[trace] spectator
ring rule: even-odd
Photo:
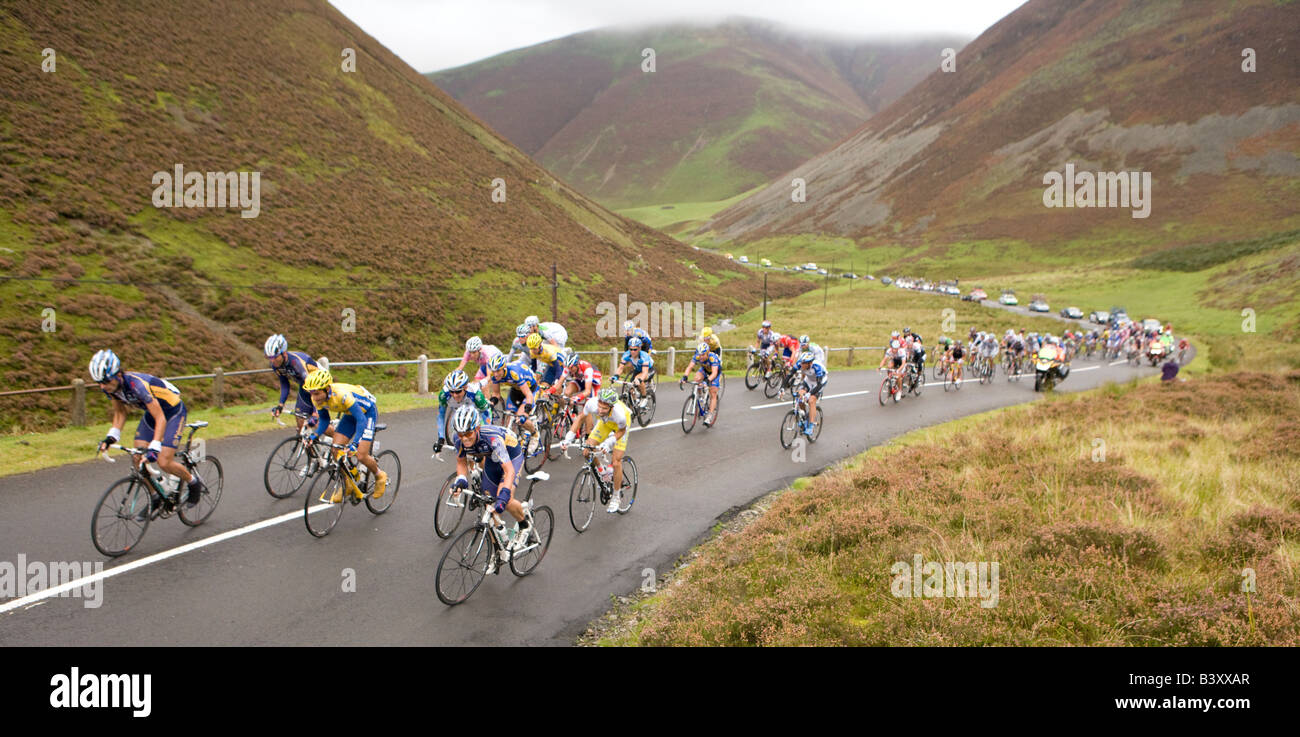
[[[1176,360],[1171,358],[1162,365],[1162,381],[1166,382],[1173,381],[1179,372],[1179,366]]]

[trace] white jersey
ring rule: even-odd
[[[818,343],[810,342],[805,350],[812,353],[814,358],[814,362],[820,365],[823,369],[827,369],[826,356],[826,352]]]
[[[563,326],[558,323],[552,322],[541,322],[538,327],[538,331],[542,336],[544,340],[552,341],[561,348],[565,347],[567,343],[567,332]]]
[[[608,417],[601,417],[599,413],[598,400],[594,395],[584,404],[583,411],[591,417],[596,426],[603,422],[613,422],[620,431],[627,430],[631,419],[627,407],[620,401],[615,403],[612,407]]]

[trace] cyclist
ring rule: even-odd
[[[950,370],[950,375],[956,382],[960,382],[962,377],[962,368],[965,352],[962,341],[958,340],[954,344],[949,352],[951,366]]]
[[[627,341],[627,349],[623,354],[620,361],[622,377],[627,381],[632,381],[640,393],[644,394],[646,390],[645,384],[652,378],[654,367],[654,360],[643,348],[640,338],[634,336]]]
[[[485,396],[476,384],[471,384],[467,375],[457,368],[445,377],[441,391],[438,396],[437,439],[433,446],[433,452],[438,454],[446,443],[446,428],[448,420],[463,406],[474,406],[482,414],[482,424],[490,424],[490,406]]]
[[[298,351],[288,352],[286,337],[280,334],[269,336],[264,346],[264,353],[274,374],[278,377],[281,391],[278,405],[272,409],[272,415],[277,418],[281,415],[290,392],[290,380],[297,381],[299,389],[296,395],[295,410],[297,417],[297,429],[300,431],[305,421],[302,416],[314,416],[314,409],[310,397],[302,387],[307,376],[318,368],[317,363],[306,353]]]
[[[981,342],[979,344],[977,353],[986,364],[985,370],[991,375],[994,368],[997,364],[997,358],[999,351],[999,345],[991,333],[983,333]]]
[[[453,428],[457,434],[453,444],[457,454],[457,477],[453,483],[451,502],[458,505],[461,491],[469,488],[468,478],[471,462],[484,461],[481,483],[483,494],[497,497],[492,511],[497,534],[506,534],[500,515],[505,510],[516,520],[513,537],[501,552],[501,562],[508,562],[511,551],[521,549],[526,545],[528,522],[522,506],[514,494],[523,464],[523,450],[519,441],[512,432],[502,427],[483,424],[481,415],[476,409],[467,406],[458,409],[452,420]],[[497,573],[499,563],[494,559],[489,562],[487,573]]]
[[[561,324],[554,322],[540,322],[537,316],[531,315],[525,319],[524,324],[529,333],[537,333],[547,342],[563,350],[567,343],[567,332]]]
[[[878,369],[886,369],[891,373],[899,375],[906,359],[907,353],[901,342],[897,337],[893,337],[885,351]],[[902,381],[902,377],[900,375],[897,380]],[[894,335],[897,335],[897,331],[894,331]]]
[[[616,513],[621,505],[622,463],[627,447],[627,438],[630,427],[631,410],[620,400],[613,389],[606,388],[599,391],[598,395],[587,401],[577,428],[568,432],[562,443],[565,447],[574,441],[577,433],[585,432],[588,424],[592,426],[587,438],[589,444],[598,446],[598,450],[611,456],[613,493],[607,508],[608,513]],[[584,457],[590,457],[592,450],[584,450]]]
[[[515,414],[524,429],[523,443],[526,450],[532,435],[537,431],[530,417],[535,404],[535,397],[540,389],[533,371],[522,361],[507,363],[504,356],[493,357],[490,366],[488,390],[491,404],[500,402],[500,386],[503,384],[511,388],[505,400],[505,409],[508,414]]]
[[[799,342],[794,336],[788,335],[779,335],[776,340],[776,344],[780,349],[787,368],[793,369],[796,357],[799,350]]]
[[[719,356],[711,352],[707,343],[700,342],[697,347],[679,383],[679,387],[689,380],[693,370],[700,380],[704,380],[709,388],[710,404],[704,423],[706,427],[711,426],[716,418],[717,395],[721,370],[721,364]]]
[[[797,385],[796,392],[808,394],[809,410],[808,419],[802,431],[805,435],[812,437],[813,428],[817,419],[817,405],[828,380],[828,372],[824,365],[816,361],[814,354],[810,351],[804,351],[799,357],[799,361],[801,382]]]
[[[625,351],[629,350],[629,346],[632,339],[636,338],[640,340],[640,345],[643,351],[648,354],[652,351],[652,341],[651,337],[645,330],[636,327],[634,323],[629,320],[624,323],[624,347]]]
[[[480,383],[486,380],[488,364],[493,356],[501,354],[500,350],[495,345],[484,344],[479,336],[474,336],[466,341],[464,354],[456,369],[458,371],[462,371],[471,363],[477,366],[473,381]]]
[[[904,333],[908,335],[908,340],[904,343],[909,352],[909,359],[918,375],[924,373],[924,364],[926,352],[920,335],[910,333],[910,328],[906,328]]]
[[[309,442],[316,442],[329,427],[331,410],[341,415],[332,433],[335,444],[347,442],[346,453],[355,453],[357,460],[369,470],[375,479],[373,498],[381,498],[385,493],[388,476],[378,465],[371,452],[377,418],[377,400],[362,386],[334,382],[331,373],[325,369],[319,369],[309,375],[303,387],[310,393],[319,420]],[[338,489],[331,501],[336,504],[342,501],[342,489]]]
[[[528,357],[529,352],[527,347],[526,340],[530,332],[526,325],[522,324],[516,327],[515,337],[506,356],[508,363],[513,363]],[[489,374],[491,370],[489,366]]]
[[[541,374],[539,382],[548,387],[556,383],[561,377],[564,371],[563,354],[560,348],[553,344],[545,342],[542,336],[538,333],[533,333],[527,336],[526,343],[530,357],[533,362],[533,370]]]
[[[700,331],[699,342],[704,342],[708,344],[710,351],[716,353],[720,356],[722,351],[720,341],[712,328],[706,326]]]
[[[564,396],[575,403],[585,403],[587,399],[595,395],[600,390],[602,374],[595,366],[579,357],[575,352],[564,355],[565,375]]]
[[[756,341],[754,345],[754,350],[760,354],[767,362],[768,369],[771,369],[771,359],[775,352],[776,348],[775,343],[779,335],[772,331],[770,321],[764,320],[756,335]]]
[[[811,352],[814,357],[814,361],[822,366],[823,370],[827,368],[826,357],[826,352],[820,345],[811,341],[809,336],[805,334],[799,337],[800,349],[801,352]]]
[[[133,443],[136,448],[148,448],[144,460],[156,463],[161,470],[179,478],[187,484],[186,504],[191,507],[197,503],[205,489],[201,480],[191,474],[175,457],[187,415],[187,409],[176,387],[164,379],[140,372],[122,372],[119,358],[111,350],[105,349],[94,354],[89,365],[90,375],[104,393],[112,399],[112,422],[105,438],[99,445],[97,452],[103,453],[112,445],[119,443],[129,407],[137,407],[145,412],[137,427]],[[142,510],[136,519],[143,521],[151,511],[162,504],[162,499],[151,492],[150,510]]]

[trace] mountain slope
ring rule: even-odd
[[[747,275],[724,271],[730,265],[603,209],[556,180],[328,5],[307,0],[251,4],[229,0],[181,6],[159,0],[126,5],[40,1],[7,4],[0,11],[0,317],[0,375],[7,389],[62,384],[81,376],[93,350],[110,345],[132,366],[161,374],[261,366],[260,346],[270,332],[286,332],[293,347],[338,358],[405,358],[448,351],[475,331],[499,342],[527,313],[547,313],[551,262],[560,264],[559,311],[575,341],[595,340],[595,303],[606,300],[706,300],[706,312],[721,313],[753,294]],[[260,171],[260,210],[255,218],[240,217],[240,208],[155,208],[155,176],[179,165],[192,172]],[[66,408],[66,396],[44,395],[0,412],[11,423],[24,424],[29,410]],[[340,69],[344,48],[356,49],[356,72]],[[55,71],[42,72],[42,48],[55,49]],[[505,180],[506,202],[492,202],[493,179]],[[230,381],[234,398],[255,396],[249,384]],[[351,331],[345,309],[356,313]]]
[[[752,196],[717,214],[708,227],[718,239],[747,241],[796,233],[847,236],[868,244],[1003,239],[1033,243],[1103,242],[1102,250],[1232,238],[1295,228],[1300,219],[1300,63],[1292,47],[1300,34],[1300,14],[1293,3],[1253,0],[1234,3],[1130,3],[1117,0],[1031,0],[973,41],[958,56],[956,73],[934,72],[838,146],[815,157]],[[1149,218],[1133,218],[1127,208],[1048,208],[1043,205],[1044,175],[1073,162],[1079,171],[1144,171],[1152,174],[1154,198]],[[807,180],[807,202],[794,204],[790,197],[793,176]],[[1243,48],[1254,48],[1258,71],[1243,73]]]
[[[466,66],[426,75],[527,153],[581,191],[607,205],[622,208],[670,202],[722,200],[757,186],[835,143],[937,66],[943,47],[961,48],[961,39],[937,38],[903,43],[857,42],[822,38],[753,20],[733,20],[711,27],[672,25],[632,31],[613,29],[583,33],[498,56]],[[656,72],[642,72],[642,49],[655,49]]]

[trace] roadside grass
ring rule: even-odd
[[[0,453],[7,461],[0,469],[0,477],[14,475],[72,463],[93,461],[98,444],[106,434],[107,422],[92,422],[87,427],[61,429],[49,432],[0,435]],[[188,414],[187,422],[206,421],[211,424],[199,431],[196,437],[209,440],[274,430],[281,434],[291,434],[294,430],[291,394],[289,408],[282,418],[289,427],[282,427],[270,418],[269,407],[273,403],[192,410]],[[398,411],[436,407],[436,396],[421,397],[411,392],[375,392],[381,410],[381,422],[386,414]],[[141,414],[134,412],[129,413],[122,437],[130,442]]]
[[[1300,520],[1300,372],[1287,374],[1235,373],[1182,382],[1118,385],[979,415],[908,434],[777,497],[768,511],[739,533],[724,533],[701,546],[691,564],[676,573],[672,582],[638,604],[633,625],[601,642],[614,645],[959,645],[1294,646],[1300,643],[1300,568],[1296,568]],[[987,609],[973,598],[900,598],[890,594],[895,561],[911,562],[916,553],[928,562],[998,561],[998,604]],[[1240,588],[1247,567],[1256,573],[1257,590],[1249,600]]]
[[[700,202],[671,202],[617,210],[618,214],[623,215],[651,227],[674,233],[679,227],[668,228],[668,226],[677,226],[702,222],[727,207],[758,191],[762,187],[757,187],[723,200]]]

